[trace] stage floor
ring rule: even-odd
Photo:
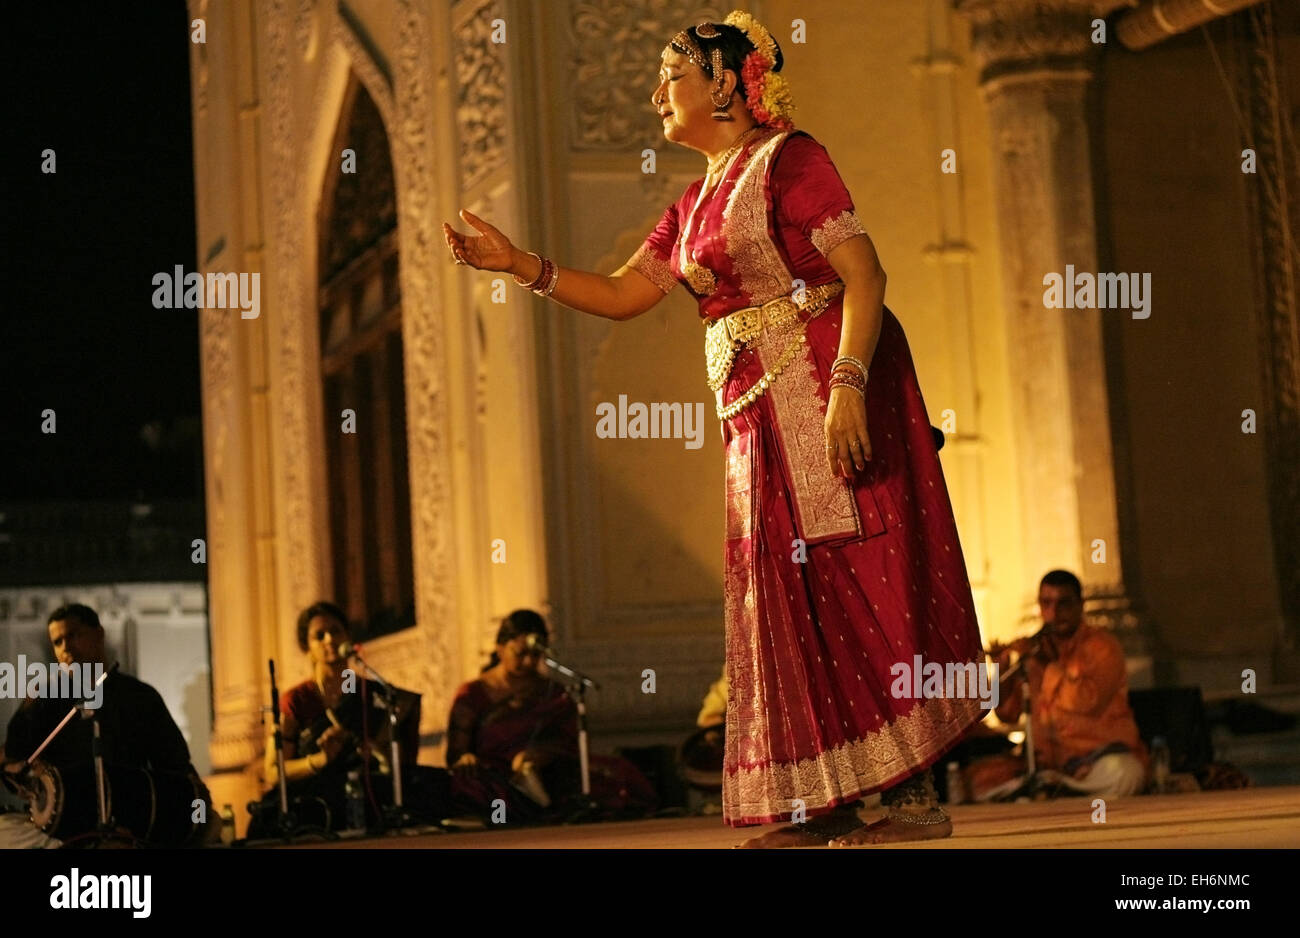
[[[1117,799],[1107,802],[1105,823],[1094,823],[1091,799],[1079,798],[1017,804],[955,806],[949,810],[955,826],[951,839],[863,849],[1064,848],[1300,848],[1300,787],[1276,787]],[[346,841],[293,845],[297,848],[324,849],[410,848],[419,849],[726,849],[752,834],[774,828],[730,829],[716,816],[550,827],[406,835]]]

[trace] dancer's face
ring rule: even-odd
[[[702,137],[702,132],[709,128],[714,107],[710,97],[710,81],[703,70],[686,57],[670,48],[663,51],[658,83],[652,96],[652,102],[661,116],[665,138],[672,142],[688,146]]]
[[[1082,622],[1082,601],[1069,586],[1058,586],[1045,584],[1040,587],[1038,602],[1045,627],[1062,637],[1070,637]]]

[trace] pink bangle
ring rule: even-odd
[[[559,270],[559,266],[551,263],[551,274],[549,280],[543,288],[534,291],[539,295],[545,297],[549,297],[554,290],[558,282]]]

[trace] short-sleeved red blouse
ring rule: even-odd
[[[807,288],[838,277],[826,258],[843,240],[865,233],[849,193],[825,148],[807,133],[766,130],[742,148],[724,172],[721,182],[697,206],[704,179],[693,182],[665,214],[628,263],[666,293],[681,281],[698,300],[702,317],[714,318],[794,292],[801,282]],[[687,278],[684,260],[692,260],[712,274],[713,283]]]

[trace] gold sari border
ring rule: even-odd
[[[642,244],[628,261],[626,266],[637,271],[648,279],[659,289],[667,295],[678,283],[671,269],[669,262],[660,259],[656,253],[646,245]]]
[[[861,538],[863,530],[851,483],[833,473],[827,462],[825,450],[825,424],[826,406],[819,392],[820,386],[815,364],[805,343],[797,347],[793,361],[782,361],[783,374],[779,380],[771,382],[766,390],[772,416],[772,429],[778,443],[792,504],[798,536],[807,544],[846,537]],[[776,350],[760,342],[757,350],[762,365],[772,361]]]
[[[827,255],[844,241],[854,236],[867,233],[859,218],[853,210],[846,210],[839,215],[827,220],[810,233],[810,240],[823,256]]]
[[[808,817],[889,787],[929,765],[985,715],[977,699],[934,698],[922,701],[901,718],[864,737],[796,762],[779,762],[723,774],[724,821],[735,827],[789,820],[797,797],[803,801]]]

